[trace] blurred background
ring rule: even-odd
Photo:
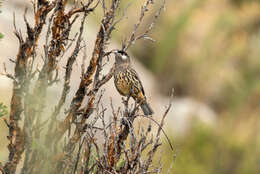
[[[137,43],[132,49],[133,54],[152,72],[156,78],[158,90],[162,94],[167,96],[173,87],[177,98],[191,98],[204,104],[215,113],[216,118],[214,126],[202,123],[199,119],[191,119],[189,127],[183,135],[175,137],[172,133],[174,143],[178,151],[177,158],[172,171],[181,174],[225,174],[260,173],[260,58],[260,1],[256,0],[172,0],[167,2],[167,9],[153,31],[152,37],[158,42],[154,43],[149,42]],[[163,162],[170,164],[170,157]],[[173,111],[175,105],[173,101]]]
[[[173,87],[175,98],[172,111],[168,117],[165,129],[167,133],[171,138],[177,151],[177,156],[170,173],[183,174],[260,174],[260,53],[260,0],[167,0],[166,10],[159,19],[150,35],[157,42],[139,41],[129,50],[134,57],[141,62],[151,75],[153,80],[152,87],[158,96],[167,99]],[[122,8],[128,7],[126,17],[117,28],[113,35],[114,42],[120,44],[125,37],[125,33],[129,33],[132,29],[135,21],[139,14],[140,6],[143,2],[143,1],[127,1],[123,2]],[[7,143],[4,143],[7,131],[2,120],[0,120],[0,160],[4,160],[1,156]],[[10,92],[11,86],[1,89],[0,101],[9,106],[10,94],[2,95],[6,91]],[[171,163],[173,156],[163,155],[162,162],[166,173]],[[5,2],[0,8],[2,12],[0,16],[5,16],[4,10],[9,3],[16,4],[23,12],[24,4],[20,2]],[[94,26],[99,24],[100,16],[98,11],[90,16]],[[4,26],[0,19],[0,32],[5,36],[0,42],[0,47],[6,44],[5,39],[9,34],[1,32]],[[169,147],[165,141],[162,151],[166,154],[171,154]],[[147,23],[142,26],[146,28],[153,16],[146,16]],[[1,60],[10,58],[0,56]],[[186,121],[178,122],[181,118]],[[1,81],[3,87],[5,82]]]

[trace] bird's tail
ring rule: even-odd
[[[148,101],[145,101],[140,105],[144,113],[144,115],[152,115],[154,113],[152,109],[148,103],[146,102]]]

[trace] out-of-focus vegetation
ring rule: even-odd
[[[249,124],[247,120],[234,121],[233,117],[221,121],[216,131],[215,130],[195,121],[193,126],[186,136],[175,139],[177,149],[178,149],[177,157],[172,169],[172,173],[177,174],[192,174],[196,173],[205,174],[255,174],[259,173],[260,169],[259,163],[260,159],[259,140],[259,123],[257,128],[255,124],[257,120],[253,119],[250,119]],[[170,166],[170,164],[172,157],[168,156],[162,163],[166,166]],[[246,124],[243,122],[246,121]]]
[[[17,25],[14,14],[13,19],[14,33],[18,40],[18,48],[16,58],[10,60],[14,65],[14,74],[8,73],[4,63],[2,74],[13,81],[9,115],[5,122],[8,129],[8,158],[0,159],[0,171],[4,174],[11,174],[20,173],[24,174],[59,173],[67,174],[86,173],[161,173],[161,165],[153,166],[154,156],[159,149],[162,129],[166,117],[172,105],[170,103],[162,115],[160,123],[155,136],[151,135],[152,133],[150,124],[145,129],[142,124],[134,127],[134,120],[140,116],[138,104],[133,105],[127,100],[122,100],[124,107],[115,108],[111,97],[110,107],[105,105],[109,102],[105,96],[110,97],[104,91],[108,86],[107,82],[112,78],[116,67],[108,67],[109,71],[105,73],[102,69],[106,63],[104,59],[115,51],[106,52],[111,38],[111,34],[117,22],[117,13],[121,13],[120,0],[103,1],[93,0],[83,3],[74,2],[72,7],[65,0],[55,1],[31,1],[32,13],[30,23],[26,9],[23,14],[26,32],[19,28],[23,25]],[[95,41],[83,37],[86,25],[85,21],[88,19],[88,14],[93,13],[98,6],[102,9],[103,13],[96,32]],[[151,9],[155,6],[151,0],[145,0],[145,5],[140,6],[142,15],[134,21],[141,25],[146,14],[147,8]],[[144,37],[136,34],[137,26],[124,44],[125,51],[137,40]],[[93,42],[92,56],[88,56],[86,51],[88,44]],[[5,105],[0,104],[0,116],[7,114]],[[57,88],[57,97],[51,99],[51,88]],[[81,57],[81,76],[75,65]],[[70,91],[72,83],[78,83],[77,87]],[[76,78],[75,73],[80,77],[79,82],[72,81]],[[78,30],[77,34],[72,34],[74,26]],[[162,1],[158,13],[164,6],[164,1]],[[64,66],[64,71],[59,68]]]
[[[260,1],[256,0],[176,0],[172,1],[167,1],[167,9],[163,16],[155,28],[152,37],[158,41],[154,44],[146,41],[137,43],[132,50],[135,56],[141,60],[157,77],[158,82],[158,88],[162,93],[167,94],[174,87],[176,96],[189,96],[207,104],[215,110],[218,116],[219,121],[215,129],[209,129],[194,122],[194,126],[186,136],[179,138],[175,141],[179,148],[179,152],[173,168],[174,173],[214,173],[218,174],[229,173],[260,173],[260,149],[260,130],[259,118],[260,108],[260,13]],[[124,27],[127,32],[131,26],[129,23]],[[130,7],[129,9],[134,14],[135,9]],[[166,161],[170,161],[168,157]]]
[[[259,71],[260,63],[258,55],[260,51],[259,47],[260,37],[259,33],[260,15],[260,5],[259,1],[236,1],[194,0],[192,1],[178,1],[168,2],[167,11],[163,19],[154,32],[154,37],[158,42],[155,44],[145,44],[145,48],[140,44],[135,47],[134,51],[139,58],[143,60],[152,71],[156,73],[161,82],[160,91],[167,93],[173,86],[177,95],[182,96],[191,96],[210,104],[218,111],[233,111],[246,105],[245,101],[256,95],[259,90]]]
[[[6,106],[2,103],[0,103],[0,117],[7,115],[8,111],[7,113],[7,106]]]
[[[0,31],[0,39],[3,38],[3,35]],[[0,7],[1,5],[1,0],[0,2]],[[0,12],[1,14],[1,9]]]
[[[219,121],[213,129],[204,125],[195,120],[192,128],[183,137],[173,138],[174,143],[179,151],[171,173],[178,174],[254,174],[260,173],[260,122],[259,118],[260,106],[260,0],[168,0],[166,10],[154,28],[152,37],[156,40],[156,44],[148,41],[138,42],[131,51],[138,58],[156,75],[158,82],[158,89],[165,94],[174,87],[176,96],[189,96],[201,101],[210,106],[216,111]],[[116,31],[125,30],[121,33],[114,33],[119,42],[127,32],[132,30],[133,24],[132,16],[138,16],[137,7],[142,1],[131,3],[128,9],[128,19],[121,22]],[[163,164],[169,167],[173,156],[163,157]],[[129,5],[125,0],[123,9]],[[93,16],[99,20],[97,13]]]

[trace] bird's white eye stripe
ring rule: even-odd
[[[122,55],[122,59],[125,59],[123,60],[127,59],[127,56],[126,55]]]

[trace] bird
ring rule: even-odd
[[[121,95],[131,97],[138,103],[143,111],[144,115],[149,116],[147,115],[151,115],[154,113],[148,102],[146,98],[144,89],[140,79],[137,73],[133,67],[131,65],[130,58],[128,54],[125,51],[121,50],[116,50],[114,51],[113,51],[115,55],[115,62],[114,83],[117,90]]]

